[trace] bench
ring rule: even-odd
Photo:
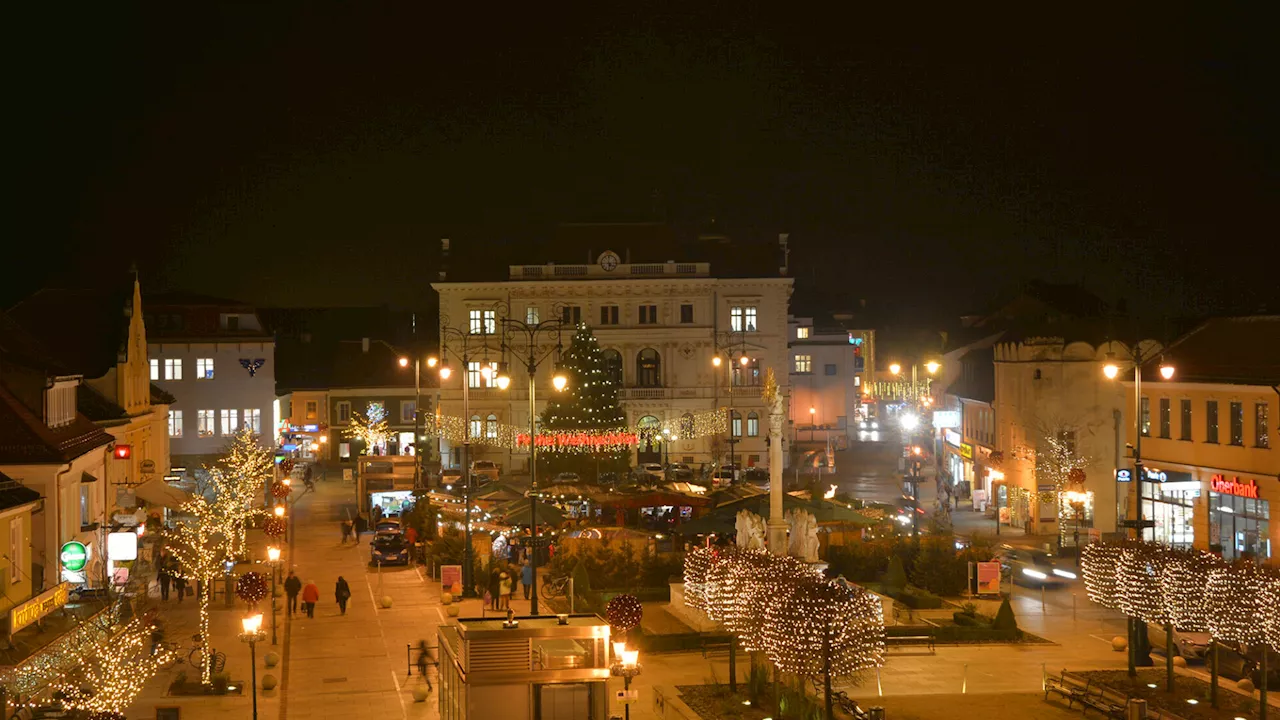
[[[931,653],[936,653],[935,636],[931,635],[895,636],[887,636],[885,639],[886,647],[913,646],[926,646]]]
[[[1045,695],[1046,701],[1051,693],[1056,694],[1067,700],[1069,709],[1074,709],[1076,702],[1081,705],[1086,715],[1091,710],[1095,710],[1110,718],[1121,720],[1125,717],[1128,696],[1100,685],[1094,685],[1091,681],[1069,673],[1064,670],[1060,676],[1047,676],[1045,683]]]

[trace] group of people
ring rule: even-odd
[[[369,530],[369,521],[365,518],[363,514],[357,514],[355,518],[345,518],[341,521],[342,543],[345,544],[351,539],[358,544],[361,534]]]
[[[168,601],[171,588],[176,593],[180,603],[186,594],[187,586],[187,579],[182,576],[176,559],[170,555],[162,554],[157,562],[157,580],[162,601]]]
[[[292,615],[298,612],[299,596],[304,610],[308,618],[314,618],[315,608],[320,599],[320,591],[314,581],[309,581],[304,585],[294,571],[290,570],[284,583],[284,587],[288,603],[288,612]],[[348,602],[352,594],[348,582],[340,575],[335,584],[335,598],[340,610],[340,614],[345,615]]]
[[[519,581],[515,578],[517,571],[514,565],[505,567],[495,562],[490,572],[485,597],[493,610],[509,610],[511,601],[513,599],[517,582],[523,589],[523,598],[529,600],[533,578],[533,569],[529,561],[525,560],[519,570]]]

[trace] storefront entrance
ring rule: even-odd
[[[1221,552],[1224,559],[1231,560],[1247,557],[1267,561],[1272,555],[1270,539],[1269,501],[1213,492],[1209,493],[1210,521],[1210,550]]]
[[[1194,504],[1201,494],[1200,485],[1197,481],[1159,483],[1151,482],[1142,483],[1143,493],[1143,518],[1154,521],[1154,539],[1156,543],[1178,548],[1190,549],[1194,544]]]

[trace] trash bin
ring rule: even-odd
[[[868,716],[869,720],[885,720],[885,709],[881,706],[873,706],[868,709]]]
[[[1126,720],[1146,720],[1148,716],[1147,711],[1147,701],[1143,699],[1138,699],[1129,699],[1127,706]]]

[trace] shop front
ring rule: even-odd
[[[1196,545],[1195,528],[1196,505],[1202,494],[1201,483],[1189,472],[1146,466],[1144,470],[1146,478],[1142,485],[1142,507],[1143,519],[1154,521],[1153,536],[1147,536],[1156,542],[1170,547],[1188,549]]]
[[[944,429],[943,434],[946,456],[945,469],[953,488],[965,484],[972,489],[975,478],[973,459],[974,451],[972,445],[963,441],[962,437],[959,432],[949,429]]]
[[[1208,479],[1209,550],[1229,560],[1248,558],[1266,561],[1273,556],[1270,516],[1270,501],[1262,498],[1262,484],[1258,479],[1214,472]]]

